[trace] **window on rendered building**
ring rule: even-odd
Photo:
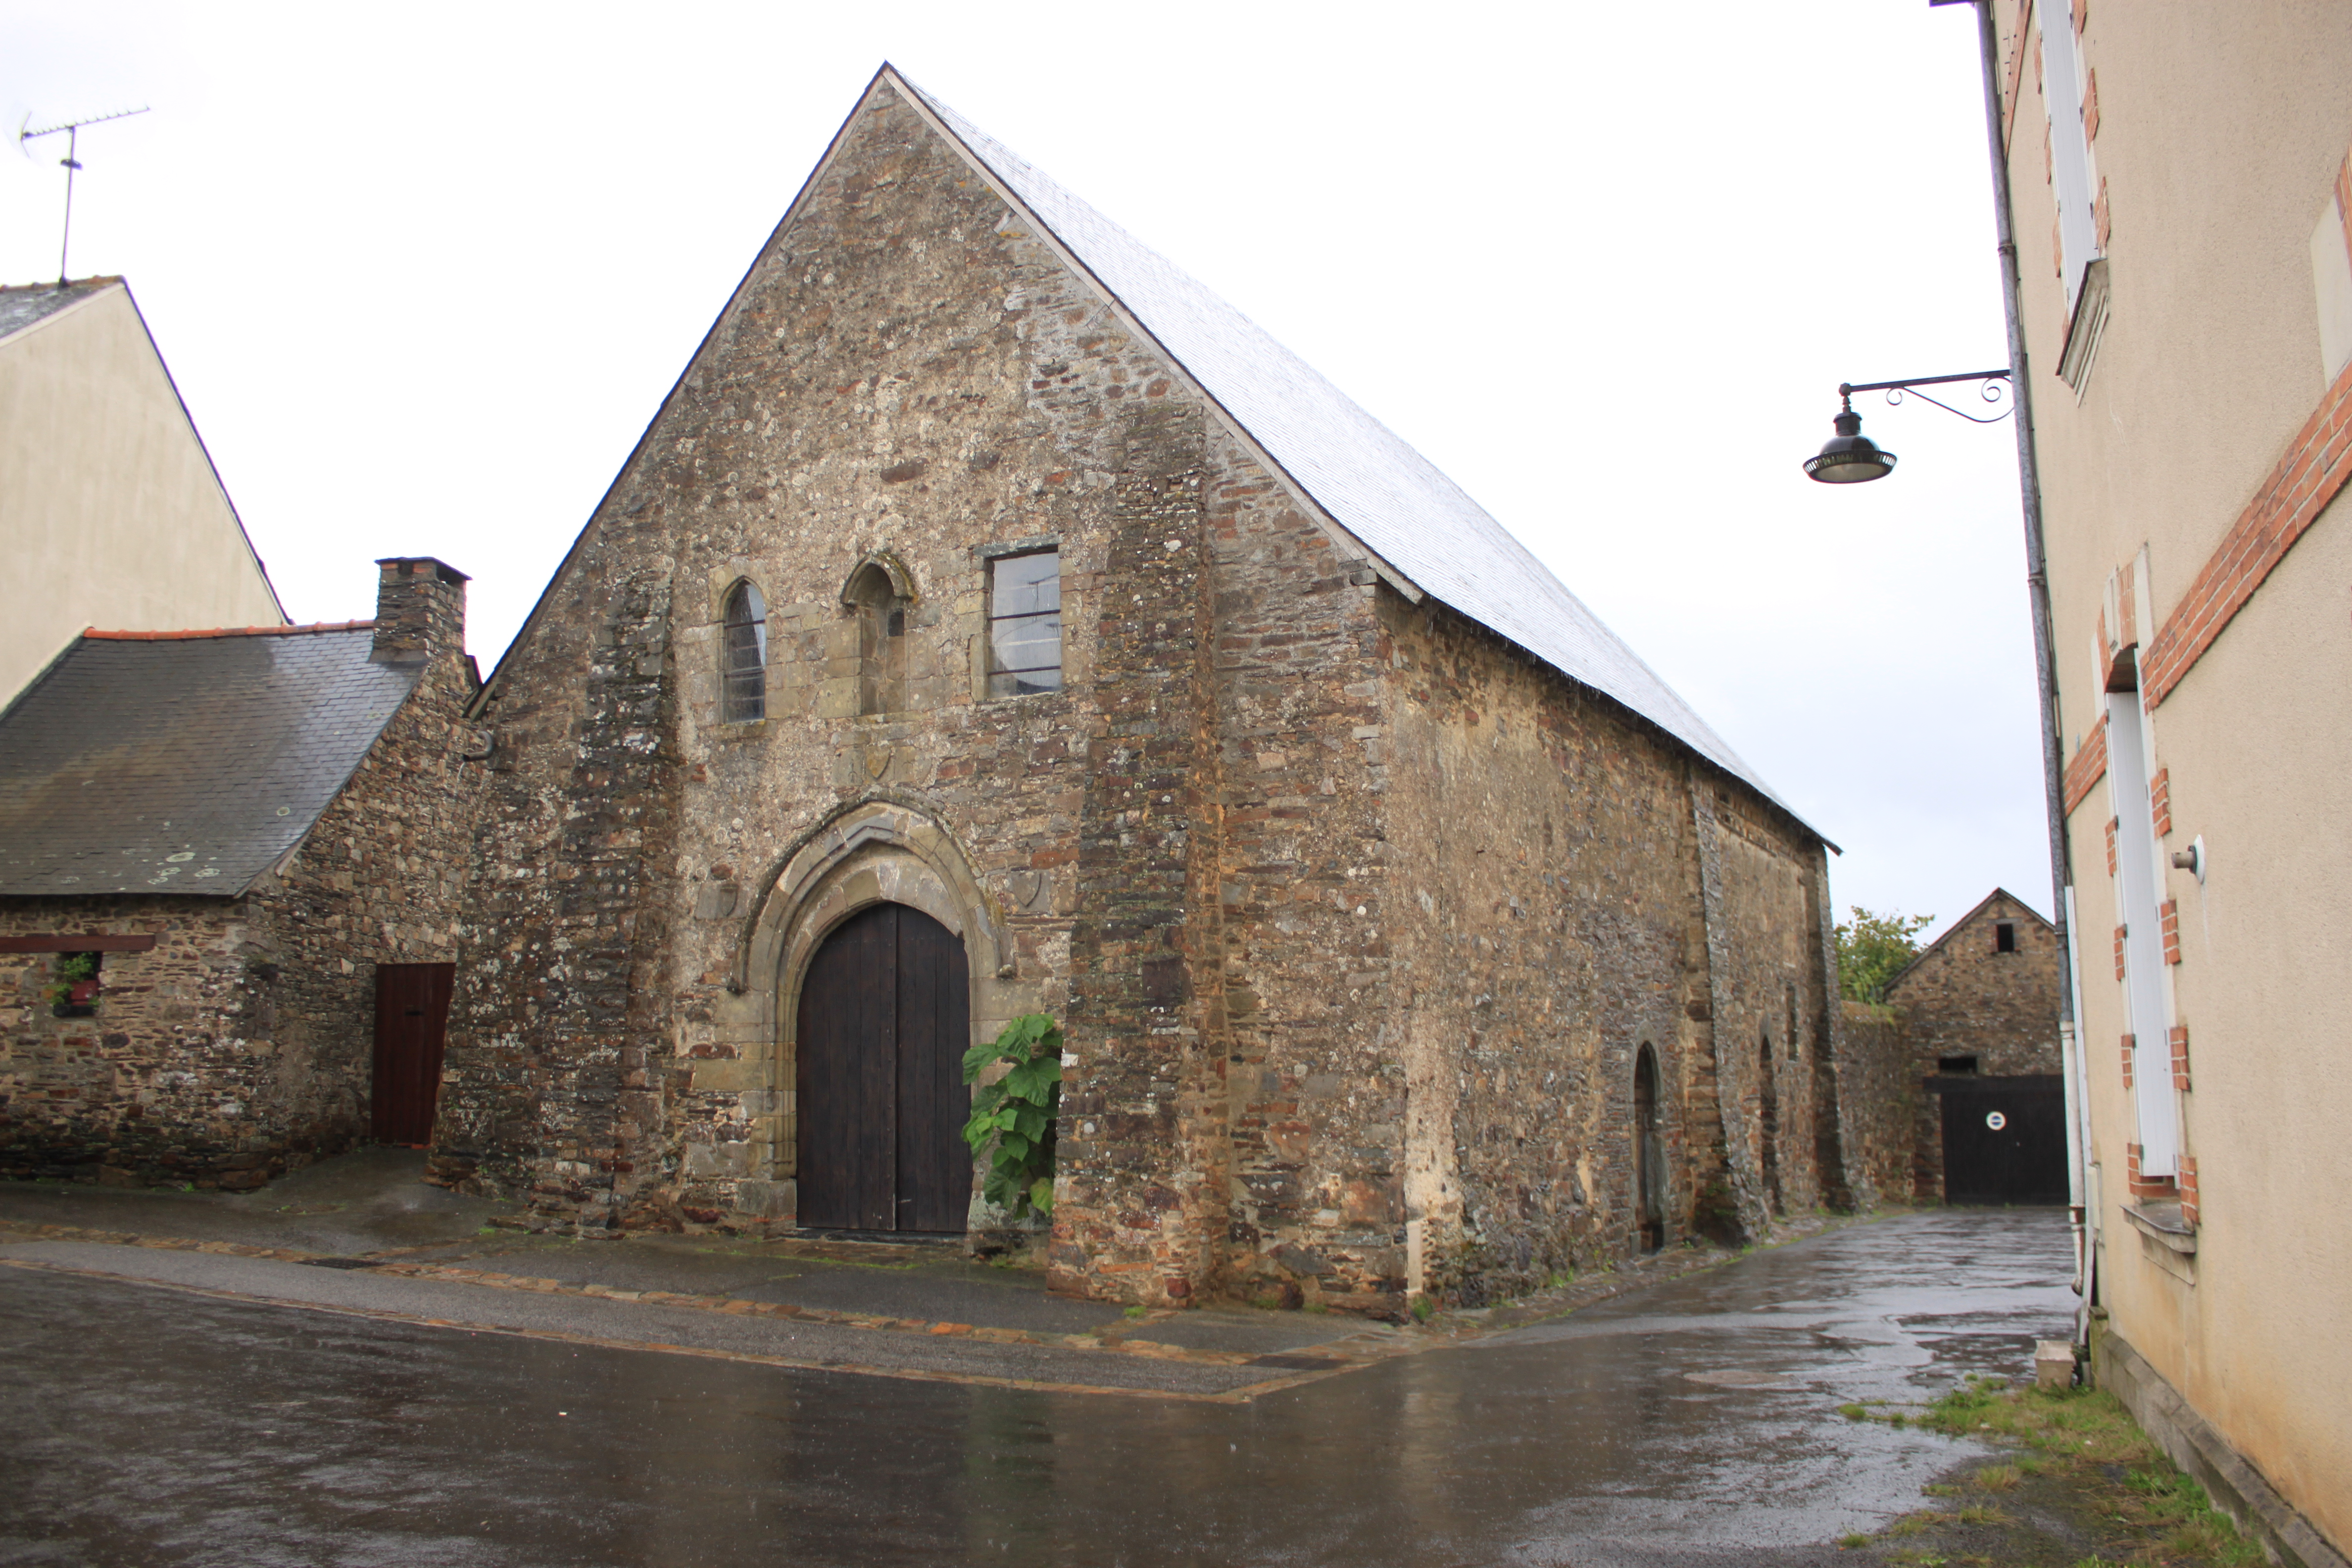
[[[2059,266],[2071,316],[2079,300],[2087,267],[2102,254],[2095,206],[2099,195],[2095,164],[2084,113],[2084,84],[2079,39],[2073,27],[2071,7],[2063,5],[2042,9],[2042,81],[2050,123],[2051,177],[2057,203]]]
[[[2161,881],[2150,809],[2146,721],[2135,678],[2127,662],[2115,684],[2130,681],[2130,688],[2107,692],[2110,787],[2116,819],[2117,918],[2124,930],[2126,1001],[2133,1039],[2133,1073],[2143,1175],[2173,1176],[2179,1149],[2179,1116],[2169,1058],[2170,1005],[2160,925]]]

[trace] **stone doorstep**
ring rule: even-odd
[[[801,1320],[873,1331],[965,1338],[993,1343],[1117,1352],[1198,1365],[1241,1366],[1258,1363],[1259,1352],[1201,1350],[1122,1335],[1052,1334],[952,1322],[894,1318],[744,1299],[656,1290],[636,1290],[596,1284],[573,1285],[552,1279],[430,1263],[400,1261],[394,1254],[369,1254],[384,1258],[371,1272],[489,1288],[646,1302],[737,1315]],[[239,1244],[142,1236],[49,1224],[32,1226],[0,1221],[0,1239],[15,1237],[218,1254],[307,1264],[331,1255]],[[1322,1360],[1331,1372],[1349,1370],[1428,1347],[1415,1337],[1367,1331],[1291,1353],[1299,1361]]]

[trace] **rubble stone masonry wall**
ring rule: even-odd
[[[1398,886],[1391,897],[1409,981],[1392,1003],[1409,1039],[1416,1241],[1431,1280],[1465,1301],[1538,1285],[1551,1273],[1624,1254],[1634,1243],[1633,1082],[1637,1050],[1648,1045],[1660,1061],[1668,1240],[1700,1231],[1760,1233],[1766,1220],[1748,1121],[1759,1068],[1743,1053],[1718,1063],[1719,1041],[1743,1041],[1767,1020],[1780,1040],[1793,1017],[1806,1056],[1824,1043],[1808,895],[1819,847],[1767,807],[1726,806],[1718,792],[1738,787],[1695,777],[1687,754],[1640,721],[1440,606],[1397,607],[1388,619],[1394,736],[1390,824]],[[1817,1192],[1811,1076],[1781,1051],[1774,1057],[1787,1131],[1777,1152],[1781,1206],[1811,1205]]]
[[[1924,1099],[1915,1061],[1899,1016],[1893,1008],[1843,1000],[1841,1077],[1848,1141],[1846,1146],[1849,1178],[1868,1181],[1874,1194],[1894,1202],[1907,1203],[1914,1197],[1917,1121]]]
[[[0,1175],[142,1184],[257,1186],[273,1171],[342,1146],[356,1131],[350,1109],[354,1094],[364,1108],[365,1080],[277,1049],[278,1023],[268,1005],[268,931],[254,931],[254,911],[244,900],[127,897],[11,899],[0,904],[0,933],[19,938],[100,934],[154,938],[152,950],[104,952],[94,1015],[58,1018],[45,993],[56,981],[58,953],[0,953]]]

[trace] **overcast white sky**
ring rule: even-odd
[[[470,647],[492,663],[873,70],[886,58],[1239,306],[1438,463],[1529,545],[1845,854],[1832,863],[1836,902],[1956,918],[1997,883],[2050,907],[2013,437],[1926,407],[1863,402],[1869,433],[1903,457],[1895,478],[1862,488],[1814,486],[1798,466],[1829,434],[1836,383],[1978,370],[2005,363],[1972,11],[1913,0],[1414,6],[1253,0],[1253,4],[211,6],[0,1],[0,103],[8,128],[148,103],[152,114],[84,133],[70,269],[126,275],[283,600],[299,621],[366,617],[377,555],[436,553],[472,574]],[[54,278],[62,183],[58,139],[0,159],[0,281]]]

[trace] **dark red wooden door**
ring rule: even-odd
[[[973,1167],[960,1132],[970,1105],[960,1066],[969,1042],[968,970],[962,942],[938,921],[912,908],[885,902],[862,910],[835,929],[820,946],[803,978],[797,1021],[796,1084],[799,1224],[815,1228],[961,1233],[966,1227]]]
[[[454,963],[377,964],[375,1030],[372,1100],[372,1134],[379,1143],[429,1144],[443,1058],[446,1021],[454,985]]]

